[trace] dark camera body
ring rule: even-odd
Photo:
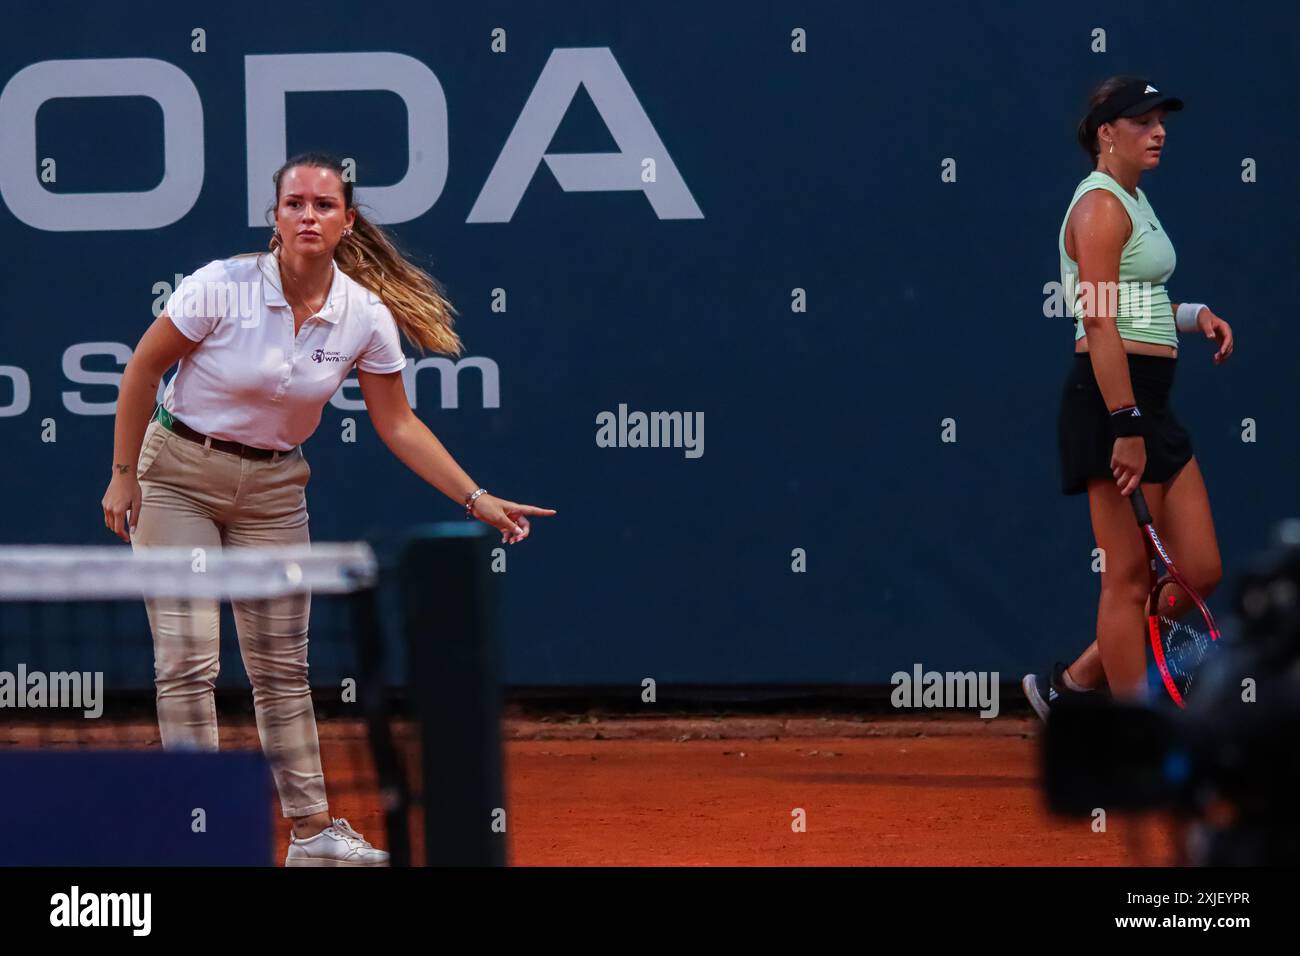
[[[1223,647],[1205,665],[1184,711],[1167,700],[1150,705],[1122,704],[1098,693],[1055,703],[1041,741],[1042,775],[1049,809],[1060,814],[1087,816],[1099,808],[1122,811],[1169,810],[1188,824],[1187,861],[1203,865],[1285,865],[1300,862],[1300,817],[1294,810],[1300,787],[1300,570],[1300,536],[1291,541],[1286,525],[1278,532],[1284,546],[1261,559],[1239,579],[1236,597],[1238,620],[1224,632]]]

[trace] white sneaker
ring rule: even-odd
[[[291,836],[285,866],[297,867],[389,866],[389,854],[374,847],[350,826],[345,818],[335,818],[332,825],[311,838],[301,839]]]

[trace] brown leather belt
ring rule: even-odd
[[[183,438],[212,448],[247,458],[261,460],[271,459],[277,454],[277,450],[259,448],[228,440],[212,438],[192,428],[174,417],[160,405],[156,408],[155,416],[163,427]],[[278,452],[282,457],[292,454],[291,450]]]

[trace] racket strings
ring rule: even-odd
[[[1174,582],[1166,582],[1159,592],[1155,611],[1158,634],[1162,652],[1160,658],[1181,695],[1186,693],[1200,667],[1212,651],[1214,643],[1209,625],[1197,605],[1182,586]]]

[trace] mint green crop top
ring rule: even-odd
[[[1075,317],[1075,341],[1086,335],[1082,320],[1084,290],[1078,289],[1078,265],[1066,252],[1066,228],[1071,211],[1084,193],[1097,188],[1107,189],[1123,203],[1132,223],[1132,231],[1121,252],[1117,297],[1116,323],[1121,338],[1144,342],[1177,346],[1178,342],[1171,302],[1165,286],[1176,266],[1176,256],[1171,240],[1161,226],[1146,196],[1139,187],[1136,199],[1108,174],[1094,170],[1078,186],[1061,225],[1058,241],[1062,285]]]

